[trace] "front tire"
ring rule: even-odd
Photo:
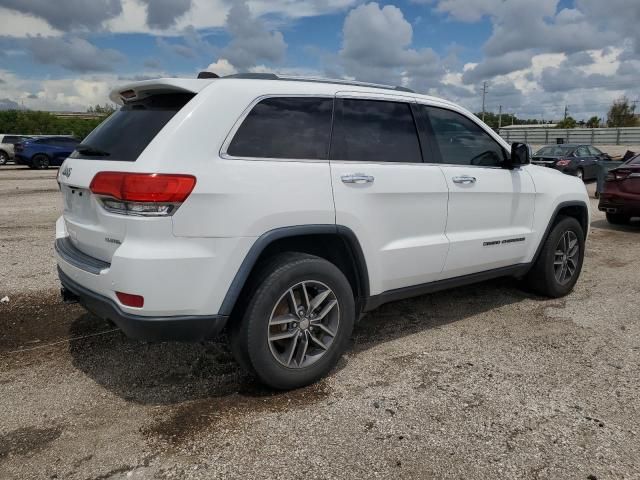
[[[256,277],[254,290],[240,324],[232,332],[231,345],[235,355],[241,365],[248,363],[261,382],[276,389],[294,389],[316,382],[333,368],[347,347],[355,320],[355,304],[352,289],[346,277],[335,265],[321,258],[301,253],[285,253],[277,256],[263,266]]]
[[[583,265],[585,241],[584,232],[581,225],[574,217],[563,217],[558,219],[546,240],[534,265],[525,278],[527,285],[536,293],[553,298],[563,297],[572,291],[578,279]]]

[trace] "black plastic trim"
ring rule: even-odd
[[[347,241],[348,245],[352,251],[360,285],[361,294],[365,299],[369,294],[369,283],[368,272],[364,255],[356,236],[348,227],[331,224],[303,225],[278,228],[265,233],[256,240],[245,257],[230,286],[219,310],[219,314],[229,316],[233,310],[236,302],[249,276],[262,252],[272,243],[278,240],[290,237],[313,235],[338,235]]]
[[[110,263],[100,260],[85,254],[75,247],[69,239],[68,237],[56,239],[54,246],[56,252],[68,263],[82,270],[92,274],[98,275],[102,270],[110,268]]]
[[[200,316],[185,316],[151,317],[130,314],[125,312],[111,299],[96,293],[80,285],[67,276],[59,267],[58,273],[63,289],[63,297],[67,302],[74,296],[89,311],[101,318],[112,321],[130,338],[149,341],[200,341],[215,337],[225,326],[228,317],[222,315]]]
[[[414,297],[484,281],[496,278],[508,276],[520,277],[527,273],[532,264],[525,263],[462,276],[437,281],[418,285],[391,290],[368,298],[364,307],[364,312],[370,311],[386,303]]]
[[[585,202],[579,201],[565,201],[567,202],[562,202],[556,206],[552,215],[550,218],[543,236],[539,243],[531,263],[531,267],[537,260],[556,220],[561,210],[568,207],[579,207],[584,209],[583,218],[581,224],[584,229],[585,237],[589,227],[588,208]]]

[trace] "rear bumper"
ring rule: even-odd
[[[130,338],[149,341],[199,341],[214,337],[222,331],[228,318],[220,315],[204,316],[185,316],[151,317],[136,315],[125,312],[112,300],[94,292],[76,283],[58,267],[58,274],[63,290],[63,297],[68,300],[75,297],[82,306],[99,317],[113,322]]]

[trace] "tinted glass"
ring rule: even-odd
[[[630,160],[627,163],[631,165],[640,165],[640,155],[639,155],[635,157],[634,157]]]
[[[11,144],[19,143],[21,140],[21,138],[16,136],[5,136],[3,140],[2,139],[2,143]]]
[[[480,127],[474,122],[459,113],[439,108],[421,106],[428,114],[436,143],[440,151],[443,163],[458,165],[497,166],[506,159],[504,149]]]
[[[575,147],[551,146],[547,146],[542,148],[535,153],[535,156],[565,156],[570,155],[573,151]]]
[[[587,147],[585,146],[580,146],[576,151],[576,156],[579,157],[589,157],[590,155],[590,153]]]
[[[422,162],[420,146],[412,113],[409,105],[405,103],[368,100],[343,99],[336,101],[336,116],[332,139],[331,158],[337,160],[399,162]]]
[[[603,153],[600,150],[592,146],[588,146],[589,151],[592,156],[599,156]]]
[[[230,155],[238,157],[304,159],[327,159],[333,106],[333,99],[327,98],[283,97],[265,99],[256,105],[245,119],[235,135],[226,152]]]
[[[72,158],[127,161],[135,161],[142,152],[169,121],[193,96],[193,94],[166,94],[152,96],[142,100],[128,103],[110,116],[88,135],[71,155]]]

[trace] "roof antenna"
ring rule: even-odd
[[[197,78],[200,79],[217,78],[221,78],[217,74],[212,72],[206,71],[201,71],[200,73],[199,71]]]

